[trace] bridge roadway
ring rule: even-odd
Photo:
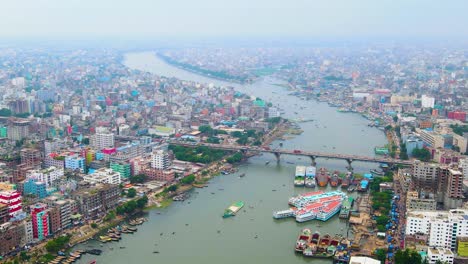
[[[312,164],[315,165],[315,158],[324,158],[339,159],[346,160],[350,166],[353,161],[371,162],[378,163],[398,164],[405,165],[412,165],[413,161],[408,160],[404,160],[382,157],[371,157],[355,155],[333,153],[315,152],[298,150],[276,149],[272,149],[261,147],[249,146],[227,145],[220,144],[200,143],[189,143],[173,141],[169,144],[189,147],[206,146],[211,148],[225,150],[229,151],[256,152],[270,153],[274,154],[279,162],[280,156],[284,154],[288,155],[305,156],[309,156],[312,160]]]

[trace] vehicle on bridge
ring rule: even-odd
[[[299,154],[303,152],[299,150],[298,150],[294,150],[293,153],[295,154]]]

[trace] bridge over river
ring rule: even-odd
[[[310,157],[312,161],[312,165],[316,166],[316,158],[337,159],[346,160],[348,163],[349,169],[352,169],[351,164],[354,161],[378,163],[386,163],[391,165],[396,164],[409,166],[413,164],[413,161],[407,160],[403,160],[385,157],[372,157],[356,155],[333,153],[318,152],[298,150],[278,149],[271,149],[267,147],[247,146],[221,144],[199,143],[190,143],[174,141],[169,144],[187,147],[192,147],[205,146],[210,148],[223,150],[230,151],[253,152],[258,152],[269,153],[273,153],[279,163],[281,155],[286,155],[305,156]]]

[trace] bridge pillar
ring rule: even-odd
[[[311,159],[311,164],[312,166],[316,166],[316,156],[309,156]]]
[[[280,162],[280,158],[281,154],[278,152],[274,152],[273,154],[275,155],[277,163],[279,164]]]
[[[348,164],[347,168],[351,173],[353,170],[352,165],[352,161],[354,160],[350,159],[346,159],[346,160]]]

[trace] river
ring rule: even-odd
[[[102,247],[94,240],[76,247],[84,249],[90,247],[104,249],[103,254],[99,256],[86,255],[77,263],[85,263],[94,258],[99,263],[172,263],[176,264],[263,263],[273,264],[280,263],[331,263],[331,260],[307,259],[294,253],[293,247],[298,234],[302,228],[308,227],[323,234],[346,234],[346,222],[335,217],[326,222],[311,221],[306,223],[297,223],[293,219],[273,220],[272,211],[288,208],[287,199],[308,189],[293,187],[293,176],[296,164],[309,165],[311,159],[291,156],[281,156],[281,163],[277,165],[272,155],[265,154],[251,158],[241,166],[238,173],[213,178],[207,188],[193,190],[189,199],[184,202],[175,202],[167,208],[160,210],[152,210],[148,214],[149,221],[138,227],[139,231],[132,235],[123,235],[121,242],[104,244]],[[286,89],[277,85],[281,81],[270,78],[264,78],[252,84],[244,85],[229,83],[194,74],[167,64],[150,52],[126,54],[124,64],[131,68],[142,70],[165,76],[222,86],[234,86],[239,91],[253,95],[269,101],[285,110],[284,118],[312,118],[314,121],[300,124],[305,133],[282,142],[284,148],[366,155],[373,155],[373,148],[387,143],[382,131],[367,126],[368,121],[357,114],[347,113],[340,113],[325,103],[313,101],[305,101],[290,95]],[[243,200],[247,205],[236,216],[228,219],[221,218],[222,211],[235,200]],[[347,163],[341,160],[317,159],[317,166],[344,171]],[[362,173],[378,166],[376,164],[353,162],[354,171]],[[239,178],[240,173],[246,173],[245,177]],[[280,142],[276,141],[272,146],[277,147]],[[270,165],[265,165],[265,161],[271,161]]]

